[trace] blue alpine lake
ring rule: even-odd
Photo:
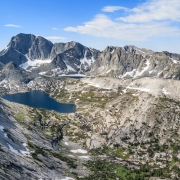
[[[31,107],[38,108],[42,108],[48,110],[53,110],[59,113],[71,113],[76,111],[76,106],[75,104],[61,103],[58,102],[52,98],[46,93],[44,91],[38,90],[32,90],[32,91],[21,93],[11,94],[7,94],[2,97],[2,98],[11,102],[15,102],[21,104],[27,105]]]

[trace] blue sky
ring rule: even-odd
[[[12,37],[19,33],[30,33],[36,35],[42,36],[50,40],[54,43],[59,42],[77,41],[86,46],[102,50],[107,46],[115,46],[134,45],[141,48],[143,47],[157,51],[162,51],[164,50],[180,54],[180,0],[109,0],[38,0],[8,0],[4,1],[0,1],[0,50],[4,49],[7,45]]]

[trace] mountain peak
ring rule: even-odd
[[[9,69],[17,68],[18,67],[15,63],[11,61],[11,62],[8,63],[3,67]]]

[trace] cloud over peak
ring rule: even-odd
[[[43,38],[45,38],[53,42],[63,42],[67,40],[67,38],[59,36],[46,36]]]
[[[106,6],[101,10],[104,12],[114,12],[120,10],[128,11],[130,9],[120,6]]]
[[[141,5],[129,10],[130,12],[129,16],[121,17],[118,18],[116,19],[124,22],[135,23],[140,23],[156,21],[164,21],[168,20],[173,21],[180,21],[180,1],[178,0],[170,0],[172,1],[166,0],[155,0],[157,1],[152,0],[150,1],[148,1],[142,4]]]
[[[91,35],[97,37],[102,37],[120,39],[126,40],[141,41],[147,40],[148,38],[155,37],[175,37],[180,36],[180,28],[177,24],[180,20],[180,0],[149,0],[131,9],[125,7],[117,6],[105,6],[101,11],[108,12],[113,12],[118,10],[122,10],[126,12],[124,17],[123,14],[119,17],[111,18],[104,14],[98,14],[90,21],[83,23],[83,25],[79,25],[75,27],[70,26],[63,29],[66,31],[76,32],[78,33]]]
[[[10,27],[20,28],[21,26],[13,24],[7,24],[3,26]]]
[[[56,28],[52,28],[52,30],[56,30],[56,31],[60,29]]]

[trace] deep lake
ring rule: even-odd
[[[7,94],[2,97],[2,98],[11,102],[15,102],[21,104],[27,105],[31,107],[38,108],[42,108],[48,110],[53,110],[59,113],[71,113],[76,111],[76,105],[74,104],[62,103],[58,102],[52,98],[46,93],[44,91],[38,90],[32,90],[34,91],[24,92],[25,93]]]

